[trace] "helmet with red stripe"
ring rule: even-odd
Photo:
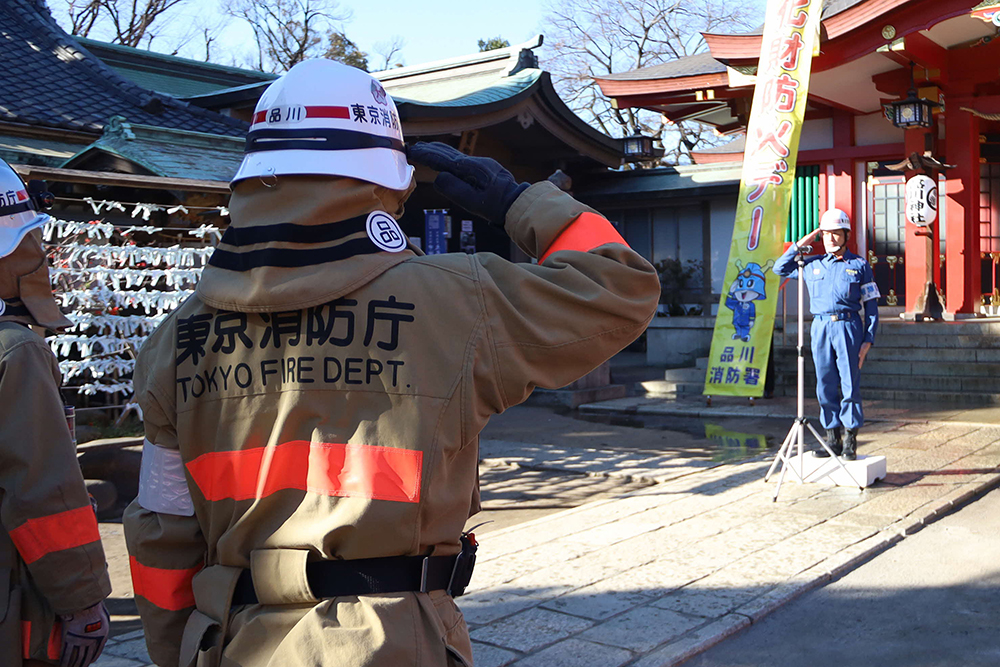
[[[247,140],[244,159],[231,184],[253,177],[267,178],[284,175],[328,175],[354,178],[395,190],[406,190],[409,186],[413,171],[405,156],[402,131],[396,106],[379,81],[361,70],[331,60],[315,59],[297,64],[267,88],[257,104]]]
[[[5,257],[14,251],[28,232],[44,225],[49,219],[48,214],[42,213],[40,209],[51,205],[51,195],[44,191],[44,183],[37,181],[31,181],[33,187],[29,189],[17,173],[4,161],[0,159],[0,258]]]

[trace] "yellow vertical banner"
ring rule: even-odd
[[[762,396],[781,278],[771,271],[775,259],[781,254],[794,182],[799,139],[807,100],[812,58],[818,47],[822,0],[769,0],[750,119],[748,125],[739,197],[733,235],[713,337],[705,384],[705,395]]]

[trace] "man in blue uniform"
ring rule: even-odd
[[[864,424],[859,379],[860,369],[873,342],[878,323],[877,301],[880,296],[870,265],[861,257],[845,249],[851,230],[850,218],[842,210],[834,208],[824,212],[819,228],[792,245],[775,263],[774,272],[783,277],[795,276],[797,272],[796,254],[821,234],[826,254],[805,258],[803,277],[810,296],[810,309],[812,314],[811,345],[817,380],[816,394],[820,405],[820,420],[826,431],[826,443],[835,454],[849,460],[856,460],[857,431]],[[825,451],[818,452],[818,456],[829,456]],[[842,438],[842,428],[846,428],[846,436]]]

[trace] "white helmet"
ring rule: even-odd
[[[837,208],[833,208],[828,210],[822,215],[819,227],[821,231],[851,230],[851,224],[849,216],[842,210]]]
[[[28,232],[42,226],[49,220],[49,216],[38,210],[45,204],[51,205],[51,200],[41,200],[45,197],[52,197],[46,193],[29,193],[28,188],[16,172],[4,161],[0,159],[0,258],[5,257],[14,251]]]
[[[329,175],[355,178],[394,190],[407,190],[414,170],[406,161],[400,120],[394,103],[379,81],[359,69],[330,60],[317,59],[300,62],[267,88],[257,104],[247,139],[244,159],[231,184],[252,177],[266,178],[283,175]]]

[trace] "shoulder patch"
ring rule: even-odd
[[[407,246],[407,239],[394,218],[382,211],[374,211],[367,217],[366,229],[368,237],[376,246],[385,251],[395,253],[404,250]]]

